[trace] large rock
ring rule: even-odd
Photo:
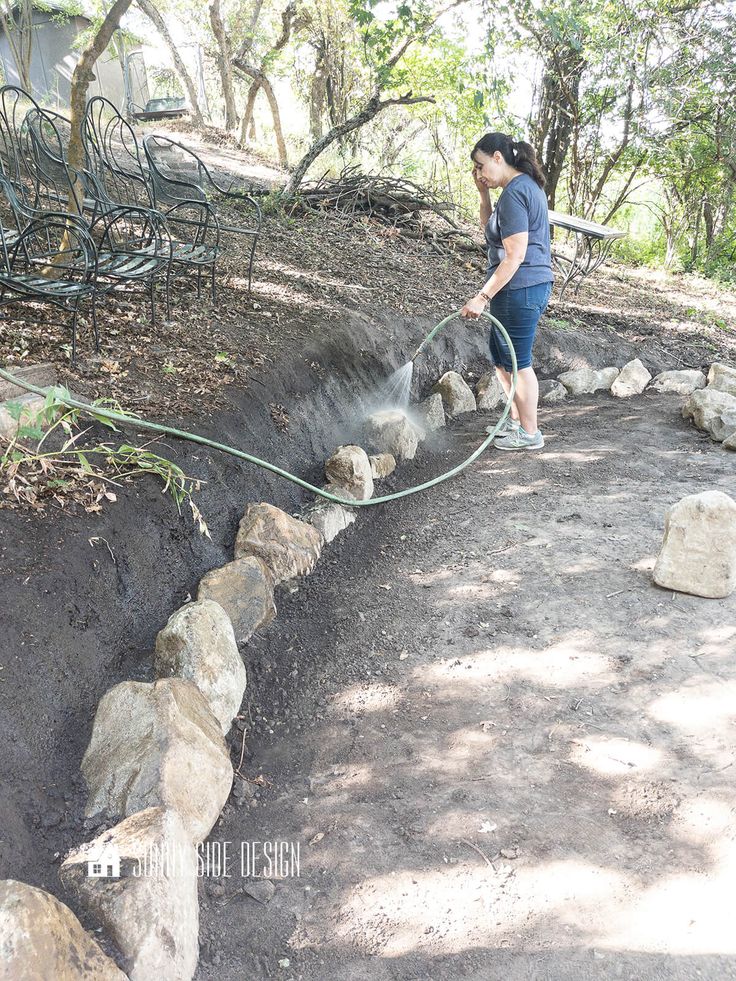
[[[65,886],[76,893],[81,903],[114,942],[122,955],[124,968],[131,981],[181,981],[193,978],[198,958],[198,932],[197,853],[178,815],[172,810],[156,807],[136,813],[91,841],[72,851],[61,865],[60,874]]]
[[[186,605],[174,613],[156,639],[154,661],[156,677],[182,677],[194,682],[205,697],[224,734],[229,731],[232,721],[240,709],[246,686],[246,670],[239,652],[232,624],[224,609],[217,603],[209,599],[203,599]]]
[[[616,397],[623,398],[641,394],[652,378],[651,374],[639,359],[634,359],[626,364],[611,385],[611,393]]]
[[[396,468],[396,461],[393,455],[389,453],[381,453],[369,457],[371,469],[374,480],[384,478],[394,472]]]
[[[14,880],[0,880],[0,977],[5,981],[126,981],[126,976],[90,937],[74,914],[54,897],[44,891]]]
[[[443,428],[446,424],[445,411],[442,396],[438,393],[429,396],[429,397],[412,408],[412,416],[415,420],[417,424],[425,434]]]
[[[337,503],[326,500],[321,500],[310,508],[305,515],[306,520],[318,530],[326,543],[330,543],[339,534],[355,521],[356,517],[355,511]],[[328,485],[329,491],[339,493],[341,489]]]
[[[447,371],[439,380],[431,391],[441,395],[447,417],[451,419],[464,413],[476,411],[476,400],[472,391],[460,374],[454,371]]]
[[[570,395],[590,394],[602,390],[609,390],[619,374],[619,369],[615,367],[609,367],[598,370],[589,368],[574,369],[563,373],[558,378]]]
[[[707,381],[708,387],[717,391],[721,391],[736,397],[736,368],[720,363],[714,363],[709,370]]]
[[[653,573],[654,582],[665,588],[711,598],[721,598],[729,595],[736,587],[736,501],[721,491],[708,491],[697,494],[688,495],[670,508],[666,516],[664,539]]]
[[[401,410],[383,410],[370,415],[366,421],[366,427],[367,435],[372,444],[380,451],[390,453],[397,459],[414,459],[419,442],[419,431]]]
[[[476,406],[478,410],[492,410],[502,402],[505,402],[505,394],[494,369],[483,374],[476,385]]]
[[[725,449],[732,450],[736,450],[736,431],[730,436],[723,441],[722,445]]]
[[[688,399],[682,409],[682,414],[685,419],[692,419],[696,427],[709,433],[712,439],[721,442],[736,432],[736,397],[710,387],[694,392]]]
[[[322,540],[318,531],[312,525],[294,518],[269,503],[248,504],[239,526],[235,544],[235,558],[254,556],[261,559],[269,570],[276,584],[311,572],[320,556]]]
[[[203,841],[215,823],[231,789],[233,774],[229,756],[220,727],[202,694],[192,681],[168,677],[152,684],[130,681],[119,684],[105,694],[98,706],[90,742],[80,765],[89,789],[86,813],[89,817],[103,811],[113,815],[127,816],[152,806],[170,807],[179,812],[191,841]]]
[[[365,500],[371,498],[374,490],[372,469],[368,455],[361,447],[354,445],[341,446],[330,458],[325,465],[325,472],[329,482],[349,489],[358,500]]]
[[[650,388],[663,393],[668,392],[684,395],[688,395],[697,390],[704,388],[706,384],[706,375],[698,369],[683,369],[681,370],[671,370],[662,372],[655,376],[651,383]]]
[[[211,600],[222,607],[230,620],[238,643],[246,643],[257,630],[271,622],[276,614],[273,579],[270,570],[262,560],[253,556],[248,556],[236,560],[206,574],[200,582],[198,590],[198,600]]]
[[[563,401],[567,398],[567,390],[564,385],[555,379],[547,379],[539,381],[539,397],[540,401],[548,403],[555,403]]]
[[[50,363],[40,363],[35,365],[21,366],[10,365],[6,368],[14,377],[40,388],[47,388],[57,385],[58,377],[55,366]],[[13,383],[0,378],[0,402],[29,394],[27,389]]]

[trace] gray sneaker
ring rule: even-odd
[[[515,430],[496,437],[493,442],[493,446],[500,450],[508,451],[525,450],[534,450],[544,448],[544,439],[540,430],[533,434],[529,434],[520,426]]]
[[[520,427],[520,421],[512,419],[512,418],[509,414],[496,435],[498,437],[504,436],[510,433],[516,432]],[[487,434],[491,434],[495,428],[495,424],[490,426],[486,427],[485,431]]]

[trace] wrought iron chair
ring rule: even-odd
[[[35,102],[25,114],[18,130],[13,135],[8,122],[14,117],[3,111],[8,95],[7,88],[0,91],[0,147],[2,133],[10,131],[15,159],[10,165],[21,178],[13,182],[14,195],[9,201],[19,233],[29,220],[45,216],[48,212],[39,206],[55,203],[65,209],[73,202],[76,210],[83,213],[85,206],[92,209],[91,215],[69,216],[68,220],[77,222],[90,233],[98,248],[96,291],[105,294],[124,284],[140,284],[150,297],[151,321],[155,325],[155,286],[161,270],[169,271],[171,259],[171,243],[166,223],[160,214],[152,209],[111,206],[95,215],[96,196],[90,191],[91,180],[85,172],[79,174],[66,162],[65,149],[68,145],[68,120],[56,113],[42,109]],[[11,93],[14,109],[16,95]]]
[[[176,141],[162,135],[147,135],[142,139],[155,203],[159,208],[185,200],[207,201],[212,204],[230,201],[246,205],[253,217],[250,225],[224,224],[221,218],[220,231],[245,236],[250,240],[248,270],[248,292],[251,288],[255,252],[262,225],[262,213],[257,200],[243,188],[236,188],[235,179],[226,188],[214,177],[205,163],[193,150]]]
[[[104,211],[121,204],[158,210],[163,216],[171,238],[173,263],[197,270],[197,292],[200,296],[202,271],[209,270],[212,299],[216,300],[215,277],[217,260],[220,252],[220,224],[214,210],[207,201],[196,198],[179,197],[173,202],[156,202],[151,177],[133,129],[111,102],[97,95],[88,102],[83,128],[88,171],[92,178],[91,191],[96,194],[98,209]],[[166,284],[167,305],[170,305],[170,281],[171,271],[169,267]]]
[[[90,299],[95,345],[95,349],[100,350],[95,303],[95,285],[97,270],[97,253],[91,237],[80,223],[61,213],[48,212],[42,216],[30,220],[20,232],[15,228],[7,229],[4,222],[0,221],[0,308],[15,303],[39,302],[51,304],[72,313],[71,330],[72,337],[71,352],[72,364],[76,359],[78,313],[81,300]],[[0,191],[8,201],[15,197],[15,191],[5,177],[0,177]]]

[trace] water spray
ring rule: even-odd
[[[157,433],[182,439],[221,451],[267,470],[331,502],[352,508],[372,506],[397,500],[426,490],[455,476],[475,461],[491,443],[503,425],[509,413],[517,383],[517,361],[513,345],[507,332],[499,320],[484,311],[481,316],[491,321],[492,325],[500,331],[511,353],[512,365],[511,391],[502,415],[488,436],[470,456],[450,470],[421,484],[386,495],[365,500],[344,499],[312,484],[267,461],[246,452],[196,434],[146,420],[137,416],[120,413],[77,400],[64,393],[57,393],[57,403],[80,410],[86,414],[128,427],[148,430]],[[460,315],[457,310],[439,322],[422,342],[409,363],[413,363],[426,349],[439,331],[451,320]],[[0,377],[17,386],[35,394],[46,396],[48,392],[23,380],[0,368]]]

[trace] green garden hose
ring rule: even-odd
[[[133,416],[93,406],[64,395],[57,398],[59,403],[126,426],[144,429],[194,442],[226,453],[268,470],[329,501],[351,507],[366,507],[397,500],[430,488],[456,475],[476,460],[490,444],[507,417],[517,382],[517,363],[514,349],[508,334],[502,324],[490,314],[484,312],[480,315],[488,319],[499,329],[509,348],[512,360],[512,381],[510,397],[496,426],[476,450],[465,460],[450,470],[421,484],[390,494],[365,500],[344,499],[312,484],[270,463],[244,451],[209,439],[200,435],[180,430]],[[30,392],[45,396],[47,391],[16,377],[0,367],[0,377]],[[438,332],[451,320],[460,315],[457,310],[437,324],[424,340],[411,360],[415,360],[424,350]]]

